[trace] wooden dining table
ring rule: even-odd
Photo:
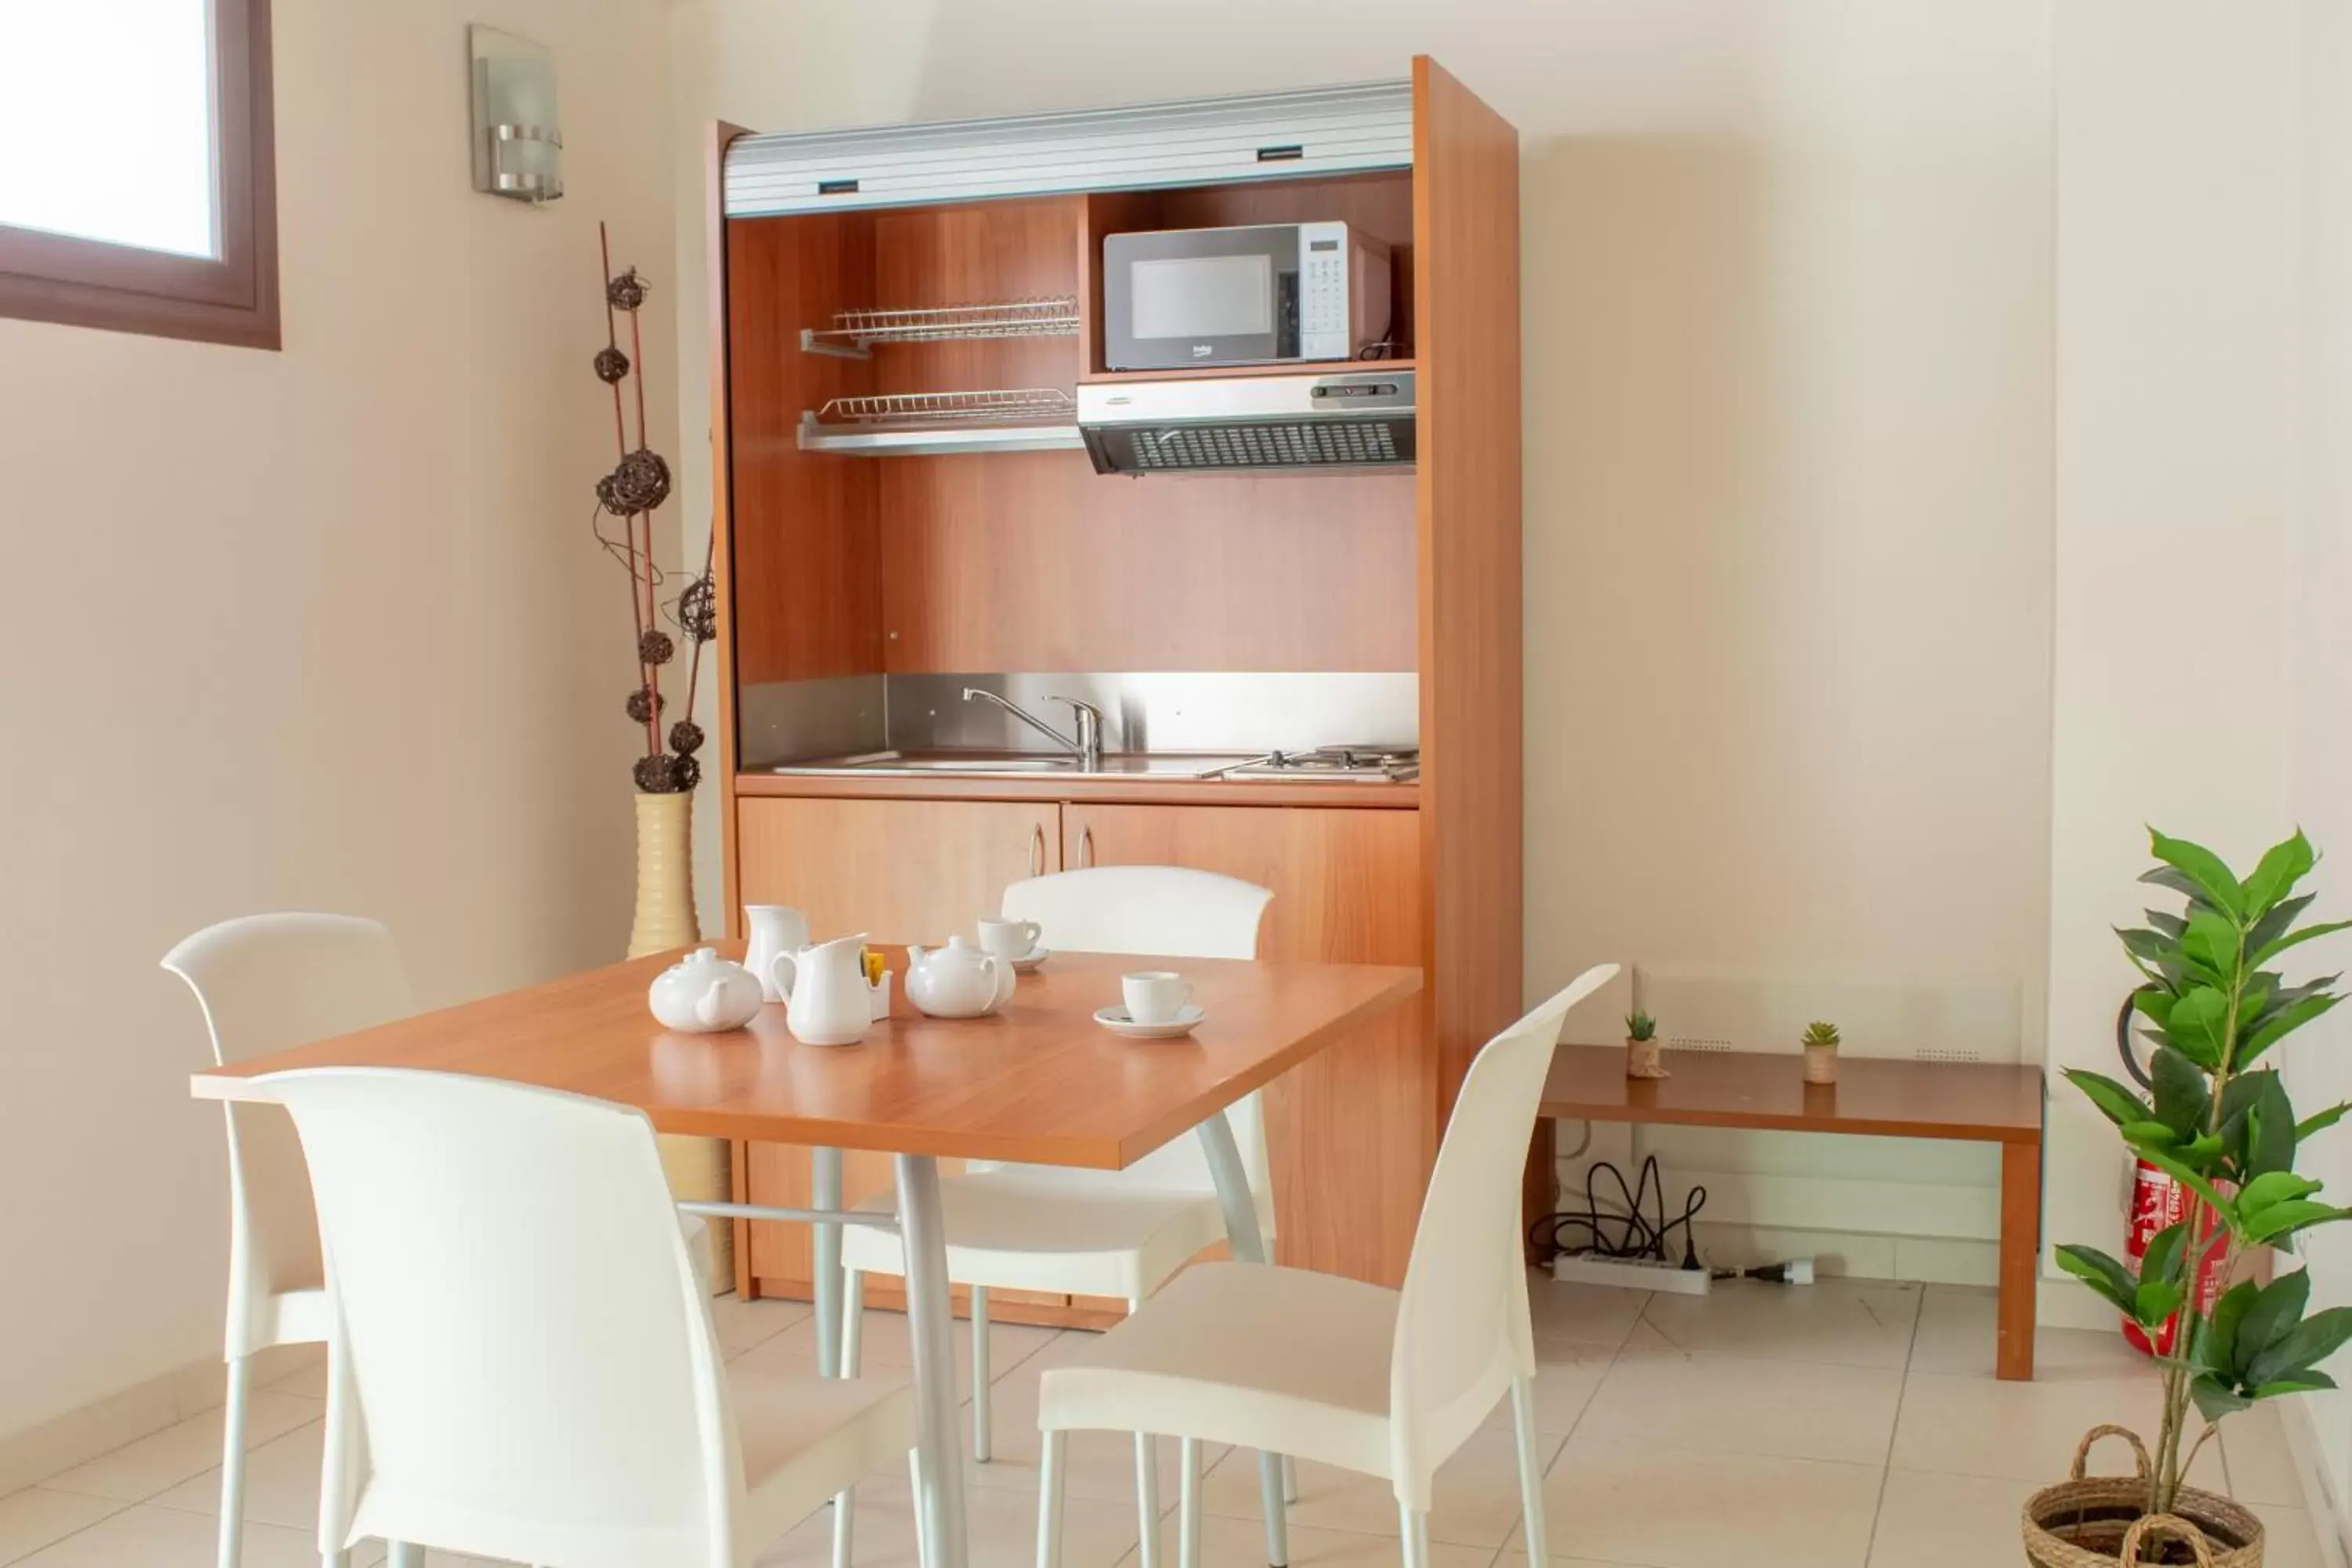
[[[706,1035],[667,1032],[648,1013],[646,987],[677,954],[638,959],[195,1074],[197,1099],[269,1101],[268,1075],[296,1068],[345,1066],[456,1072],[576,1093],[642,1110],[659,1132],[889,1152],[896,1158],[897,1216],[844,1212],[835,1195],[805,1211],[724,1203],[680,1205],[713,1216],[805,1221],[836,1238],[841,1224],[880,1224],[902,1234],[917,1405],[921,1504],[938,1568],[967,1568],[968,1555],[950,1300],[937,1160],[962,1157],[1117,1171],[1187,1132],[1202,1138],[1235,1258],[1265,1261],[1265,1247],[1225,1109],[1421,989],[1417,968],[1056,952],[997,1014],[977,1019],[935,1020],[912,1011],[897,984],[891,1014],[855,1047],[806,1046],[791,1037],[782,1005],[767,1005],[747,1028]],[[1203,1019],[1189,1036],[1130,1041],[1097,1024],[1095,1011],[1120,1001],[1119,975],[1134,970],[1178,970],[1192,982]],[[1271,1564],[1286,1562],[1280,1464],[1270,1455],[1260,1463]],[[904,952],[882,948],[894,976],[904,977]]]

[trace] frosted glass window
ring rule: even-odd
[[[1142,260],[1132,264],[1129,274],[1131,334],[1138,340],[1231,337],[1267,333],[1273,331],[1273,258],[1261,254]]]
[[[211,15],[206,0],[0,0],[0,225],[184,256],[218,257]]]

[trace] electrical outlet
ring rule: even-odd
[[[1732,1042],[1727,1039],[1718,1037],[1674,1036],[1670,1035],[1662,1037],[1664,1047],[1670,1049],[1712,1052],[1731,1052],[1734,1048]]]

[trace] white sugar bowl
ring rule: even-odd
[[[962,936],[952,936],[944,948],[927,951],[919,946],[909,946],[904,984],[911,1005],[929,1016],[952,1018],[979,1016],[992,1013],[1010,999],[1018,979],[1008,962],[970,945]]]
[[[764,1000],[761,983],[746,967],[719,957],[714,948],[699,948],[658,975],[648,989],[648,1005],[656,1020],[671,1031],[689,1033],[717,1032],[742,1028],[757,1016]]]

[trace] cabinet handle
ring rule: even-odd
[[[1044,873],[1045,837],[1042,824],[1033,824],[1033,837],[1030,851],[1030,873],[1033,878]]]
[[[1094,863],[1094,851],[1092,843],[1090,825],[1083,826],[1079,847],[1078,862],[1079,868],[1091,868]]]

